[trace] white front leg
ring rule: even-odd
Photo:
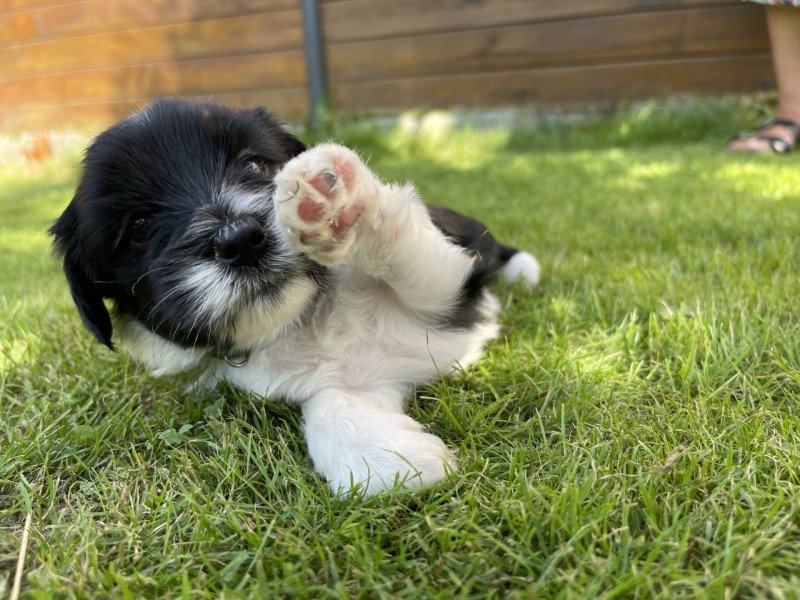
[[[324,144],[310,149],[288,162],[275,178],[276,188],[274,199],[278,221],[289,245],[322,264],[348,266],[387,283],[409,308],[429,314],[443,314],[452,306],[471,271],[474,260],[464,249],[449,241],[432,222],[424,204],[410,185],[389,185],[381,183],[353,151],[335,144]]]
[[[399,394],[372,392],[362,397],[349,391],[329,390],[316,396],[303,405],[304,427],[310,454],[316,470],[327,479],[333,492],[343,494],[354,488],[368,496],[402,483],[406,487],[417,487],[443,480],[448,470],[455,467],[454,455],[437,436],[424,432],[420,424],[402,412],[402,402]]]

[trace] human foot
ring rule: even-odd
[[[735,152],[750,153],[787,153],[796,149],[800,140],[800,123],[788,119],[776,118],[769,121],[753,132],[740,135],[728,144],[728,150]]]

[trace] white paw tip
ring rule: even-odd
[[[527,287],[532,288],[536,287],[540,281],[541,269],[540,264],[534,256],[527,252],[519,251],[512,256],[503,268],[503,275],[507,282],[513,282],[519,280],[524,282]]]

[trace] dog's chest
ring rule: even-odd
[[[294,329],[254,353],[247,365],[236,369],[226,365],[221,377],[244,389],[270,397],[302,401],[325,388],[365,389],[386,384],[403,385],[426,382],[451,369],[464,355],[464,350],[476,342],[482,343],[487,336],[476,330],[455,331],[427,326],[403,309],[378,286],[364,287],[357,290],[342,289],[328,313],[306,327]]]

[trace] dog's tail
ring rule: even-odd
[[[535,288],[539,284],[541,268],[535,257],[530,253],[498,243],[482,223],[472,218],[460,214],[448,208],[429,205],[427,207],[433,223],[437,227],[455,243],[474,252],[477,258],[473,282],[477,288],[491,281],[500,272],[506,281],[521,281],[529,288]]]
[[[502,275],[505,280],[509,282],[521,281],[525,285],[531,289],[537,286],[540,280],[541,274],[541,268],[539,262],[533,255],[528,252],[505,246],[502,246],[499,253],[499,259],[502,265]]]

